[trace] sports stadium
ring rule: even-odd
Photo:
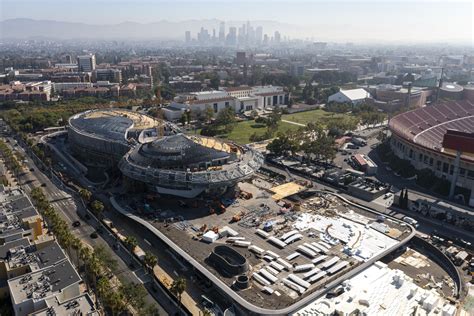
[[[68,123],[68,140],[72,151],[80,160],[86,164],[90,164],[108,166],[116,165],[126,152],[136,143],[144,143],[168,135],[174,134],[178,129],[174,126],[164,121],[155,119],[147,115],[121,109],[109,109],[107,110],[93,110],[80,113],[69,118]]]
[[[204,192],[222,193],[242,180],[252,175],[262,165],[264,160],[261,154],[249,149],[230,143],[223,142],[213,138],[198,136],[189,136],[182,134],[178,134],[142,144],[138,144],[124,156],[119,165],[120,170],[128,178],[148,184],[153,191],[164,194],[170,194],[190,198],[194,197]]]
[[[175,125],[135,112],[119,109],[95,110],[76,114],[69,119],[68,132],[68,146],[73,154],[85,165],[89,167],[118,167],[127,179],[145,184],[154,192],[190,198],[195,197],[203,192],[219,194],[234,186],[240,181],[249,177],[262,165],[264,160],[262,155],[248,148],[211,138],[199,136],[188,136],[181,133]]]
[[[474,196],[472,188],[474,187],[474,103],[468,99],[461,101],[447,101],[431,106],[420,108],[400,114],[392,118],[389,123],[389,128],[392,132],[391,147],[395,154],[400,158],[409,160],[416,169],[432,169],[438,177],[449,180],[451,184],[450,196],[453,195],[455,186],[471,191],[469,205],[474,206]]]

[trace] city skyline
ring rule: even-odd
[[[223,2],[204,1],[192,2],[180,1],[172,3],[165,1],[137,1],[132,4],[116,0],[92,2],[86,1],[79,4],[69,1],[60,2],[55,0],[45,1],[42,6],[34,11],[28,10],[33,3],[29,0],[12,1],[8,0],[2,2],[2,20],[25,18],[40,20],[64,21],[97,25],[108,25],[135,23],[145,24],[165,21],[172,23],[179,23],[216,20],[216,32],[220,21],[224,21],[229,25],[245,22],[271,21],[281,24],[280,31],[293,38],[316,38],[320,40],[339,42],[343,41],[362,42],[456,42],[473,43],[473,5],[467,1],[446,2],[426,1],[408,2],[404,1],[360,2],[349,1],[330,3],[322,1],[310,2],[301,1],[291,2],[275,1],[277,2],[261,1],[251,3],[247,1]],[[378,21],[390,21],[390,23],[378,23]],[[104,10],[108,12],[107,17],[103,15]],[[182,39],[182,31],[179,36],[173,36]],[[373,29],[374,23],[379,26]],[[350,29],[351,33],[346,32]]]

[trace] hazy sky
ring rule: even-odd
[[[247,20],[271,20],[305,27],[300,36],[313,36],[327,40],[333,39],[362,41],[366,40],[415,41],[421,37],[426,41],[467,41],[472,43],[474,26],[473,19],[474,13],[473,2],[468,0],[452,1],[432,1],[428,0],[406,1],[383,0],[371,1],[337,0],[333,1],[323,0],[304,1],[300,0],[287,1],[271,0],[221,0],[217,1],[201,0],[188,1],[178,0],[171,1],[159,0],[0,0],[0,19],[23,18],[43,19],[98,24],[110,24],[129,21],[146,23],[161,20],[176,21],[194,19]]]

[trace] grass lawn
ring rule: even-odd
[[[336,118],[340,118],[349,115],[345,114],[333,113],[327,112],[321,109],[315,109],[317,110],[306,111],[292,114],[288,114],[282,115],[282,119],[285,120],[294,122],[306,125],[311,122],[320,122],[324,124],[324,121],[329,118],[331,119]]]
[[[257,135],[261,135],[265,133],[266,129],[265,125],[256,123],[252,120],[250,121],[244,121],[237,123],[237,124],[231,133],[224,135],[218,135],[217,137],[234,141],[240,144],[246,144],[250,142],[249,138],[253,133],[257,133]],[[318,109],[309,111],[282,115],[282,119],[306,125],[308,122],[320,122],[324,124],[324,121],[328,119],[340,118],[348,115],[346,114],[335,114],[323,111],[323,110]],[[295,130],[301,127],[296,125],[284,122],[280,122],[278,130],[275,134],[275,138],[278,132],[285,132],[289,130]],[[201,130],[197,130],[196,133],[199,134]]]
[[[257,124],[253,121],[244,121],[237,123],[237,124],[231,133],[222,135],[217,135],[218,138],[227,139],[235,142],[239,144],[245,144],[250,143],[250,137],[254,132],[258,135],[264,134],[266,130],[266,126],[262,124]],[[280,132],[284,132],[290,130],[295,130],[299,128],[298,126],[280,121],[278,130],[275,134],[275,136]],[[200,130],[196,130],[196,134],[200,134]],[[194,132],[190,132],[190,134],[194,134]]]
[[[233,130],[232,132],[222,137],[236,142],[240,144],[245,144],[250,142],[249,138],[253,133],[257,133],[257,135],[261,135],[265,133],[266,129],[266,126],[261,124],[257,124],[253,121],[249,121],[239,122]],[[284,132],[290,130],[295,130],[299,128],[299,127],[293,124],[286,123],[280,121],[277,133],[275,133],[275,137],[278,132]]]

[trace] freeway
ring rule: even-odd
[[[70,226],[73,233],[84,242],[94,248],[100,245],[111,249],[110,246],[119,244],[111,234],[98,234],[98,238],[92,238],[91,233],[96,231],[102,225],[95,218],[89,216],[90,220],[85,219],[86,210],[80,201],[60,187],[42,172],[31,158],[27,156],[24,148],[20,146],[13,146],[17,142],[11,137],[6,137],[7,143],[12,150],[21,153],[25,158],[23,164],[26,170],[18,175],[18,184],[29,194],[33,188],[41,186],[47,198],[60,215]],[[149,277],[141,266],[134,264],[139,267],[132,270],[128,266],[131,260],[128,253],[125,249],[116,246],[111,248],[115,251],[109,251],[112,257],[117,263],[116,276],[123,282],[143,283],[149,289],[146,283],[150,282]],[[165,315],[173,313],[173,309],[169,309],[165,310],[149,292],[145,298],[145,302],[156,307],[160,315]],[[72,223],[78,221],[81,225],[77,227],[72,227]]]

